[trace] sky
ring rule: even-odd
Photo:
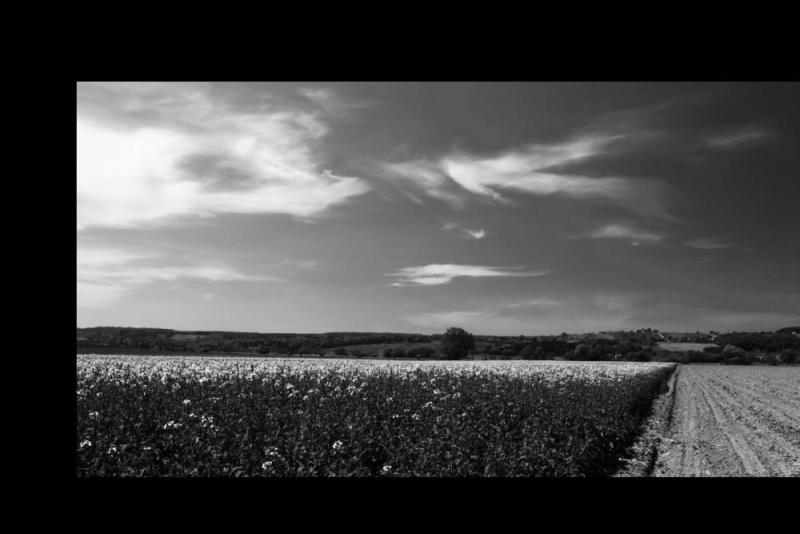
[[[543,83],[313,83],[81,82],[77,84],[77,326],[123,326],[258,332],[366,331],[439,333],[454,325],[478,334],[535,335],[646,328],[674,331],[770,330],[800,324],[800,83]]]

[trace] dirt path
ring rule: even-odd
[[[731,366],[709,365],[681,365],[677,372],[674,405],[670,427],[660,444],[653,476],[800,476],[800,409],[800,368],[794,367]]]

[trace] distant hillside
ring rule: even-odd
[[[794,327],[787,327],[776,330],[777,335],[778,334],[790,334],[795,333],[800,334],[800,326],[796,326]]]
[[[210,354],[292,354],[323,355],[329,353],[359,357],[432,357],[439,352],[441,334],[429,335],[409,333],[374,332],[331,332],[318,334],[205,331],[181,331],[169,329],[120,327],[77,328],[77,353]],[[550,336],[502,336],[474,335],[476,345],[473,354],[476,358],[505,359],[551,359],[604,360],[627,359],[642,361],[655,359],[670,349],[672,354],[704,353],[716,354],[729,345],[757,354],[766,353],[777,354],[787,350],[800,351],[800,328],[787,327],[774,332],[729,332],[724,334],[682,333],[664,333],[650,329]]]
[[[120,327],[77,328],[77,344],[79,349],[92,347],[109,348],[124,348],[163,351],[206,352],[258,352],[297,353],[318,353],[328,348],[353,345],[388,343],[430,343],[435,337],[420,334],[398,333],[336,332],[317,334],[230,332],[218,331],[179,331],[167,329]]]

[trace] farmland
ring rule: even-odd
[[[748,367],[712,365],[683,365],[677,372],[674,405],[668,432],[661,444],[654,476],[800,476],[800,367],[787,367],[758,366]]]
[[[77,467],[79,476],[603,476],[613,472],[638,432],[653,400],[675,368],[674,364],[495,361],[411,362],[395,361],[118,356],[77,356]]]
[[[716,345],[709,343],[674,342],[657,342],[657,347],[664,350],[674,352],[680,352],[693,350],[694,351],[701,351],[706,348],[711,347],[715,347]]]

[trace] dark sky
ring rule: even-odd
[[[800,323],[800,184],[798,83],[79,83],[77,107],[78,160],[77,179],[78,327],[105,325],[274,332],[371,331],[440,332],[452,325],[482,334],[541,334],[650,327],[665,330],[769,330]]]

